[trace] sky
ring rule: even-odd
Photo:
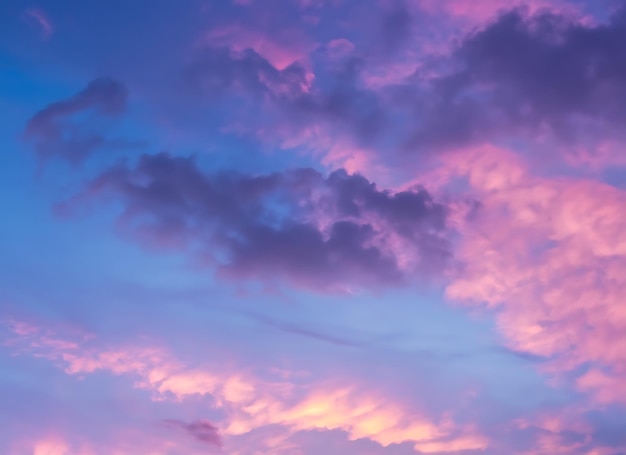
[[[0,453],[10,455],[480,455],[626,455],[626,43],[626,2],[599,0],[3,0],[0,9]]]

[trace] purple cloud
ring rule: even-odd
[[[17,0],[0,7],[4,96],[0,108],[7,111],[3,149],[16,150],[14,131],[22,131],[38,162],[59,162],[40,183],[53,182],[52,187],[29,187],[31,159],[10,153],[4,155],[4,211],[0,311],[1,394],[10,405],[0,416],[0,453],[186,454],[226,453],[317,454],[620,454],[625,452],[626,296],[626,198],[622,152],[626,65],[626,14],[589,0],[251,0],[171,2],[94,2],[43,0],[36,6]],[[81,190],[59,207],[68,211],[93,210],[93,219],[58,223],[48,217],[45,202],[73,190],[86,178]],[[40,99],[51,87],[68,86],[81,74],[110,75],[53,99]],[[150,155],[122,137],[149,139]],[[152,250],[141,250],[110,234],[108,219],[122,237]],[[25,19],[49,40],[40,40],[22,24]],[[25,126],[21,112],[37,112]]]
[[[471,145],[523,133],[529,140],[546,133],[556,140],[569,142],[575,135],[598,138],[607,133],[620,134],[619,125],[626,112],[621,101],[626,94],[622,81],[626,73],[626,57],[619,46],[626,36],[626,21],[621,10],[606,24],[589,24],[568,13],[543,10],[530,15],[523,8],[502,13],[495,21],[461,38],[459,45],[445,56],[426,59],[420,69],[408,77],[375,87],[369,86],[365,76],[376,60],[358,52],[351,53],[338,64],[329,65],[320,53],[313,55],[319,65],[314,68],[315,79],[308,78],[305,68],[297,62],[280,71],[252,49],[239,52],[222,48],[209,49],[193,68],[196,79],[210,82],[207,94],[217,98],[231,90],[262,96],[262,109],[271,113],[277,127],[289,127],[294,136],[312,125],[324,125],[325,131],[350,135],[357,143],[384,150],[386,156],[395,149],[408,149],[424,153]],[[384,15],[383,40],[396,49],[403,45],[412,20],[410,13],[402,3],[397,3]],[[246,124],[252,131],[262,121],[252,118]]]
[[[288,130],[294,135],[314,125],[323,125],[326,130],[344,130],[362,143],[375,140],[388,124],[381,95],[362,86],[360,79],[364,62],[358,57],[349,58],[339,64],[326,75],[327,82],[323,84],[314,81],[310,72],[298,61],[282,69],[278,69],[268,60],[253,49],[237,50],[231,47],[207,47],[185,73],[193,90],[212,103],[218,103],[229,112],[234,109],[233,121],[241,123],[243,118],[248,132],[254,133],[269,122],[275,128]],[[259,116],[259,109],[264,113]]]
[[[279,98],[283,96],[299,94],[306,83],[306,73],[303,67],[295,63],[283,69],[277,69],[267,60],[252,49],[237,51],[229,47],[210,47],[205,49],[188,70],[188,76],[194,85],[199,87],[209,95],[219,98],[230,90],[241,95],[247,96]]]
[[[230,278],[259,279],[283,279],[317,289],[326,289],[338,286],[359,286],[372,287],[402,283],[408,271],[426,275],[444,268],[450,255],[446,232],[446,206],[436,202],[423,187],[395,193],[380,189],[360,175],[350,175],[342,170],[333,172],[326,178],[313,169],[300,169],[260,176],[228,172],[213,174],[203,172],[191,158],[175,157],[163,153],[156,155],[142,155],[135,167],[121,163],[92,180],[75,201],[103,194],[113,195],[124,207],[118,223],[125,232],[154,245],[184,247],[217,264],[219,273]]]
[[[108,145],[117,147],[131,145],[131,143],[121,140],[106,139],[101,132],[103,120],[120,116],[126,111],[127,103],[127,90],[121,83],[109,78],[99,78],[92,81],[82,90],[70,98],[50,104],[35,114],[26,125],[25,134],[26,139],[33,144],[35,150],[41,159],[48,159],[54,157],[59,157],[74,162],[81,162],[96,149]]]

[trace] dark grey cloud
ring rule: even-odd
[[[186,422],[179,420],[169,419],[162,422],[167,426],[179,428],[183,430],[191,436],[201,442],[210,446],[221,448],[223,444],[218,428],[211,423],[205,420],[201,420],[190,422]]]
[[[615,14],[608,23],[596,25],[585,24],[566,14],[544,11],[530,16],[524,9],[517,9],[503,14],[494,22],[466,37],[450,59],[455,71],[428,81],[428,91],[416,98],[424,106],[418,116],[421,120],[409,143],[415,148],[462,145],[477,141],[499,139],[518,133],[530,135],[547,134],[558,140],[568,141],[594,135],[619,134],[626,115],[626,52],[621,44],[626,38],[626,17],[622,11]]]
[[[623,117],[626,112],[623,102],[626,94],[626,51],[621,44],[626,38],[626,16],[617,13],[607,25],[587,26],[559,14],[547,12],[528,17],[520,9],[501,16],[497,22],[466,40],[459,51],[459,56],[468,66],[463,75],[466,79],[465,83],[475,85],[493,82],[494,101],[512,116],[538,123],[544,121],[556,126],[566,116],[575,114],[600,116],[610,120]]]
[[[145,242],[160,246],[176,245],[198,252],[217,266],[221,276],[239,279],[286,280],[320,290],[343,286],[374,287],[404,283],[409,272],[424,276],[442,270],[450,256],[446,232],[446,208],[437,202],[422,188],[393,193],[380,189],[363,177],[340,170],[325,177],[313,169],[299,169],[259,176],[228,172],[210,174],[202,171],[191,158],[174,157],[164,153],[156,155],[142,155],[135,167],[122,163],[108,170],[92,181],[74,202],[106,194],[121,202],[123,209],[118,224],[126,232]],[[390,246],[391,235],[403,240],[416,259],[416,267],[408,272],[399,265],[396,255],[397,247]]]

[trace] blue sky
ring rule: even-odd
[[[0,410],[0,452],[11,455],[348,454],[622,455],[626,449],[620,428],[624,420],[626,249],[623,137],[625,11],[619,2],[460,0],[328,0],[99,2],[14,0],[0,7],[0,180],[0,368]]]

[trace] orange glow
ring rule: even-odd
[[[180,401],[197,394],[214,396],[216,405],[228,413],[226,419],[218,425],[223,435],[243,435],[255,429],[271,425],[281,425],[291,432],[316,429],[344,430],[350,439],[367,438],[384,446],[411,441],[422,452],[451,451],[487,447],[486,439],[474,430],[456,426],[447,416],[440,420],[430,418],[417,410],[411,410],[365,387],[351,386],[347,387],[328,383],[312,384],[297,386],[288,383],[270,382],[243,372],[228,372],[221,366],[190,368],[176,360],[166,351],[158,348],[130,347],[109,350],[96,348],[82,349],[61,339],[48,337],[55,342],[42,343],[37,332],[30,332],[26,335],[15,334],[37,355],[56,362],[70,375],[88,374],[98,370],[104,370],[116,375],[129,375],[135,378],[134,386],[154,392],[154,399],[163,400],[171,396]]]

